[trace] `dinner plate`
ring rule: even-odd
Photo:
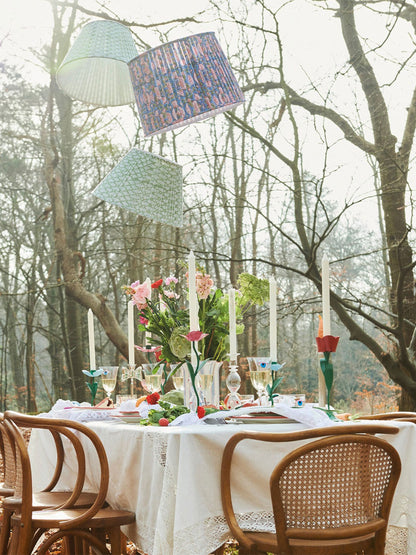
[[[230,423],[258,424],[277,424],[275,423],[284,424],[289,424],[298,423],[298,421],[293,419],[278,415],[264,416],[254,415],[252,416],[248,415],[243,416],[237,416],[229,417],[225,420]]]
[[[120,412],[120,414],[116,414],[112,416],[119,418],[125,422],[126,423],[136,423],[140,422],[141,418],[140,414],[136,411],[132,412]]]
[[[85,410],[104,411],[110,410],[114,410],[116,408],[114,407],[108,407],[88,406],[74,406],[72,407],[65,407],[65,409]]]

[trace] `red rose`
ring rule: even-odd
[[[157,362],[161,362],[159,361],[163,360],[162,355],[162,347],[159,347],[158,350],[154,351],[154,354]]]
[[[157,404],[159,399],[160,399],[160,395],[158,392],[154,392],[146,397],[146,400],[149,405],[153,405]]]
[[[336,337],[331,335],[327,335],[322,337],[317,337],[316,340],[318,351],[318,352],[322,353],[327,352],[336,352],[337,347],[339,339],[339,337]]]
[[[155,282],[151,284],[151,288],[153,289],[157,289],[162,285],[163,281],[163,279],[160,279]]]
[[[204,417],[205,415],[205,408],[202,406],[198,406],[197,409],[197,414],[200,419]]]
[[[159,425],[162,426],[168,426],[169,424],[169,420],[166,418],[160,418],[159,421]]]

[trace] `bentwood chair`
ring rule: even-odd
[[[3,465],[3,477],[4,481],[0,483],[0,497],[11,497],[14,493],[15,467],[15,456],[8,438],[5,434],[2,427],[3,415],[4,414],[0,413],[0,453]]]
[[[372,434],[394,434],[399,432],[397,427],[373,424],[366,425],[352,424],[284,433],[272,433],[242,432],[234,435],[226,445],[223,456],[221,474],[221,488],[224,514],[233,537],[238,541],[241,554],[314,555],[344,555],[365,552],[374,555],[382,555],[389,511],[401,468],[399,455],[390,444]],[[275,468],[270,479],[270,489],[276,528],[276,532],[244,532],[238,524],[232,503],[231,484],[232,457],[238,444],[246,440],[281,442],[313,439],[321,438],[299,447],[280,461]]]
[[[393,412],[385,413],[366,415],[360,416],[360,420],[397,420],[395,419],[405,420],[410,419],[409,422],[416,418],[416,412],[397,411]]]
[[[82,492],[84,478],[81,468],[73,491],[52,491],[57,485],[62,471],[64,460],[64,448],[60,434],[51,430],[55,447],[56,463],[54,472],[48,485],[41,491],[32,493],[32,510],[40,510],[59,506],[64,508],[70,506],[78,508],[92,506],[97,494]],[[13,513],[20,508],[22,500],[19,494],[15,495],[16,463],[16,453],[14,440],[4,423],[4,415],[0,417],[0,433],[5,471],[5,485],[7,484],[6,492],[8,492],[7,498],[3,500],[3,516],[0,537],[0,554],[6,553],[10,535],[10,520]],[[76,445],[82,468],[83,449]],[[75,438],[76,444],[79,444],[79,439]],[[2,495],[3,488],[0,488],[0,495]]]
[[[120,526],[132,523],[136,517],[133,512],[104,508],[109,479],[108,463],[104,448],[98,436],[86,426],[78,422],[29,416],[7,411],[5,415],[4,424],[14,442],[16,453],[16,473],[15,496],[20,497],[21,501],[11,518],[12,535],[8,550],[8,555],[30,555],[35,547],[37,555],[45,555],[52,544],[61,538],[65,539],[66,553],[73,555],[81,555],[87,552],[87,546],[93,546],[100,553],[109,554],[103,539],[105,532],[109,537],[112,555],[121,555],[121,537]],[[46,429],[67,438],[75,448],[78,465],[78,472],[73,493],[65,503],[53,508],[33,511],[32,477],[30,461],[25,441],[19,430],[19,426]],[[88,507],[76,508],[75,504],[80,495],[85,475],[86,462],[84,447],[88,442],[89,460],[96,459],[98,463],[94,470],[94,474],[100,477],[100,486],[93,503]],[[46,530],[56,530],[45,540],[40,539]]]

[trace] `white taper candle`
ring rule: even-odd
[[[323,335],[325,336],[331,334],[330,309],[330,298],[329,275],[329,262],[328,258],[325,253],[322,259],[322,306],[323,328]]]
[[[270,339],[270,356],[272,362],[277,362],[277,286],[275,278],[272,276],[269,281],[269,293],[270,315],[270,325],[269,329]]]
[[[90,370],[96,370],[95,348],[94,327],[93,313],[91,309],[88,309],[88,326],[89,348]]]
[[[236,319],[235,296],[235,288],[230,288],[228,292],[229,300],[229,331],[230,353],[230,360],[231,364],[237,364],[237,347],[236,324]]]
[[[150,333],[146,331],[145,334],[145,343],[144,347],[148,346],[146,345],[151,345],[151,340],[150,342],[151,336],[151,334]],[[151,281],[149,277],[147,277],[145,281],[146,285],[147,284],[149,292],[148,298],[151,300],[151,291],[152,293],[151,285]]]
[[[189,293],[189,301],[190,323],[190,331],[194,331],[199,330],[199,314],[198,316],[199,308],[197,295],[196,288],[196,266],[195,257],[192,250],[188,258],[188,271]]]
[[[322,281],[322,304],[323,336],[330,335],[331,331],[330,314],[330,300],[329,277],[329,261],[327,256],[325,253],[322,259],[322,273],[321,277]],[[318,371],[319,380],[318,378],[319,406],[324,407],[326,404],[326,386],[324,376],[320,368]]]
[[[133,301],[129,301],[128,304],[128,361],[130,366],[135,366],[135,358],[134,335],[134,305]]]

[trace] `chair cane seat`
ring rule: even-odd
[[[126,525],[135,521],[135,514],[129,511],[107,508],[100,510],[90,519],[83,523],[82,528],[102,528],[108,526],[112,527]],[[61,523],[70,521],[82,515],[84,511],[73,509],[52,510],[44,509],[46,510],[37,511],[32,514],[31,523],[34,528],[51,529],[59,527]],[[12,525],[20,524],[20,515],[12,515]],[[65,527],[70,530],[70,525]]]
[[[248,540],[253,542],[258,550],[271,552],[272,553],[278,553],[279,551],[276,534],[268,532],[245,532],[244,534]]]
[[[11,487],[7,487],[4,483],[0,483],[0,497],[10,497],[14,495],[14,488]]]
[[[326,555],[338,555],[341,553],[344,555],[355,555],[358,553],[370,553],[372,552],[375,535],[374,533],[359,538],[336,540],[321,540],[317,541],[311,540],[305,540],[289,539],[289,544],[294,555],[307,553],[309,555],[322,555],[323,553]],[[280,555],[278,551],[276,555]]]
[[[356,553],[370,548],[374,537],[374,533],[357,538],[337,540],[320,540],[317,542],[310,540],[294,539],[290,538],[289,542],[294,554],[297,548],[302,553],[306,552],[310,555],[322,555],[324,549],[325,555],[330,555],[332,549],[334,554],[339,554],[340,548],[345,549],[345,554],[350,553]],[[245,537],[254,544],[256,550],[262,552],[267,552],[279,555],[281,552],[278,545],[276,534],[267,532],[245,532]]]
[[[58,506],[62,505],[68,501],[72,492],[45,492],[37,492],[33,494],[32,503],[32,510],[36,511]],[[74,504],[74,508],[85,508],[91,506],[94,502],[96,498],[96,494],[92,493],[86,493],[82,492]],[[10,497],[3,501],[3,507],[6,509],[17,510],[21,505],[21,499],[19,498]]]
[[[58,492],[34,492],[33,497],[32,506],[33,510],[37,510],[46,509],[53,506],[58,506],[65,503],[69,499],[72,492]],[[74,504],[74,508],[85,508],[91,506],[94,502],[98,494],[92,493],[82,492]]]

